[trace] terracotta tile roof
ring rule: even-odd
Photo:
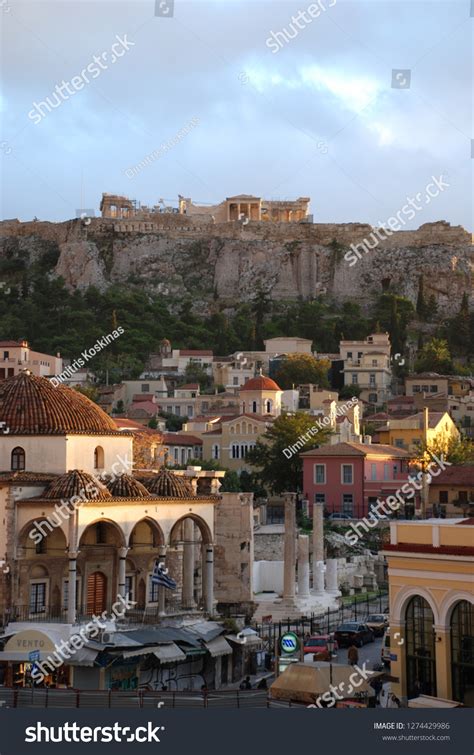
[[[474,466],[457,465],[453,465],[441,471],[440,474],[432,479],[431,485],[440,486],[450,486],[454,485],[459,486],[464,486],[471,487],[474,491]]]
[[[0,383],[0,419],[6,423],[11,435],[54,435],[77,434],[102,435],[117,434],[118,430],[113,420],[97,405],[84,395],[61,384],[56,387],[46,378],[33,376],[29,371],[24,371]]]
[[[176,498],[189,498],[195,496],[190,481],[178,475],[173,474],[168,468],[162,468],[152,479],[143,480],[149,492],[156,496]]]
[[[268,377],[261,375],[250,379],[240,388],[240,392],[253,391],[280,391],[281,389],[275,381]]]
[[[176,387],[176,390],[198,390],[200,386],[199,385],[198,383],[191,383],[182,385]]]
[[[39,472],[28,472],[25,471],[21,472],[0,472],[0,484],[5,483],[20,485],[24,486],[42,484],[48,484],[58,477],[59,475]]]
[[[107,487],[112,497],[129,498],[149,498],[150,494],[146,487],[131,475],[123,474],[107,482]]]
[[[106,500],[112,496],[106,486],[96,478],[90,474],[76,469],[58,477],[51,483],[41,495],[41,499],[50,500],[69,499],[76,497],[87,500]]]
[[[202,445],[202,440],[196,436],[190,434],[182,433],[163,433],[163,443],[167,445]]]
[[[469,517],[471,518],[464,519],[457,523],[460,525],[469,526],[474,526],[474,519],[473,517]]]
[[[328,444],[299,454],[303,457],[322,456],[375,456],[379,455],[396,457],[401,458],[409,458],[411,455],[407,452],[394,446],[382,444],[366,444],[351,442],[343,442],[332,445]]]
[[[179,355],[182,356],[213,356],[213,351],[211,350],[200,350],[180,349],[179,351]]]

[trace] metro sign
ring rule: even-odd
[[[281,636],[280,643],[280,648],[282,653],[287,654],[291,654],[297,652],[299,649],[299,640],[296,634],[292,632],[288,632]]]

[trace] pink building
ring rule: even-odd
[[[408,464],[410,453],[390,445],[344,442],[312,449],[301,454],[303,461],[303,492],[309,502],[310,514],[314,502],[322,503],[329,513],[343,513],[355,518],[361,518],[367,515],[371,507],[377,503],[377,498],[384,499],[398,490],[407,482],[410,471]],[[413,503],[413,498],[407,502]]]

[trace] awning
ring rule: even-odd
[[[137,647],[136,649],[128,650],[123,650],[115,653],[111,653],[111,655],[117,656],[121,655],[124,659],[141,656],[152,654],[156,651],[156,645],[151,647]]]
[[[26,662],[31,661],[34,656],[36,660],[45,661],[50,656],[54,656],[63,641],[67,644],[71,635],[69,627],[62,627],[58,629],[43,628],[39,629],[22,629],[10,637],[5,644],[3,652],[0,652],[0,661],[9,661]],[[65,659],[66,665],[70,660]]]
[[[82,647],[74,652],[70,659],[65,661],[68,665],[77,666],[84,666],[93,667],[98,654],[97,650],[94,650],[86,647]]]
[[[204,643],[207,649],[212,657],[217,657],[225,655],[229,655],[233,652],[231,647],[223,636],[219,636],[212,640],[208,641]]]
[[[183,660],[186,658],[186,654],[174,643],[171,643],[166,645],[161,645],[153,651],[155,656],[159,659],[161,663],[170,663]]]

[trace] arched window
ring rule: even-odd
[[[103,469],[104,467],[104,452],[102,447],[99,446],[95,448],[94,453],[94,469]]]
[[[219,459],[220,453],[220,448],[218,444],[214,444],[212,448],[212,458],[215,459]]]
[[[407,693],[408,698],[416,697],[421,694],[436,696],[436,675],[434,618],[432,610],[427,601],[422,596],[414,596],[407,605],[406,612],[406,659]]]
[[[467,601],[459,601],[453,610],[451,620],[451,657],[452,679],[452,699],[461,702],[470,707],[474,706],[474,606]]]
[[[15,447],[11,453],[11,471],[25,471],[25,452],[23,448],[19,447]]]
[[[252,411],[253,413],[257,413],[257,401],[253,401],[252,404]]]
[[[267,414],[271,414],[272,410],[272,401],[270,400],[265,401],[266,411]]]
[[[232,447],[232,458],[239,458],[239,453],[240,449],[239,444],[233,444]]]

